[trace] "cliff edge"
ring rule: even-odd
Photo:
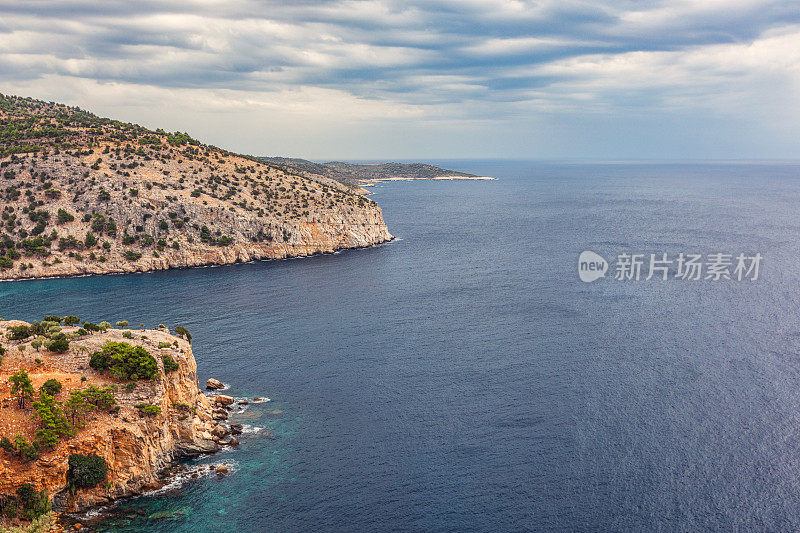
[[[45,322],[30,324],[19,321],[0,321],[0,336],[3,354],[0,372],[0,434],[3,438],[0,453],[0,495],[5,511],[8,505],[21,505],[16,496],[24,484],[37,492],[45,490],[55,510],[78,511],[119,498],[134,495],[158,486],[160,473],[175,459],[219,450],[221,436],[227,435],[215,421],[215,405],[199,390],[195,361],[189,340],[172,334],[165,328],[154,330],[106,329],[107,325],[61,326],[49,317]],[[106,464],[106,474],[92,486],[70,464],[75,456]],[[120,362],[131,353],[130,365]],[[112,354],[104,360],[99,354]],[[24,385],[26,375],[30,386]]]

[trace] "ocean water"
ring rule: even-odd
[[[85,319],[186,326],[193,333],[200,378],[215,377],[230,385],[233,396],[270,396],[272,402],[250,406],[240,419],[257,430],[243,436],[241,448],[187,464],[230,462],[232,472],[225,477],[201,476],[159,496],[133,499],[120,505],[100,527],[110,531],[593,531],[796,530],[800,525],[800,171],[798,164],[560,164],[484,161],[447,161],[448,166],[501,179],[490,182],[395,182],[373,189],[396,242],[373,248],[302,259],[144,274],[0,284],[0,316],[34,320],[51,313],[75,313]],[[577,278],[577,256],[590,249],[610,259],[621,253],[762,253],[758,281],[602,280],[587,285]]]

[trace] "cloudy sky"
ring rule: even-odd
[[[78,105],[102,115],[155,127],[185,130],[206,141],[240,152],[313,158],[436,158],[655,159],[800,158],[800,0],[615,0],[604,2],[565,0],[287,0],[283,2],[249,0],[53,1],[0,0],[0,91]]]

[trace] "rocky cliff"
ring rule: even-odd
[[[110,329],[104,332],[88,333],[77,327],[64,327],[60,333],[70,341],[66,353],[54,353],[42,347],[35,348],[35,336],[15,341],[7,339],[11,327],[28,324],[18,321],[2,321],[0,325],[0,337],[5,352],[0,369],[0,436],[13,437],[18,434],[33,443],[42,422],[33,417],[30,402],[23,410],[11,396],[10,376],[24,369],[29,374],[35,392],[46,380],[55,379],[64,386],[55,399],[62,403],[74,390],[85,390],[91,385],[114,390],[115,408],[93,410],[83,427],[76,427],[73,435],[63,436],[54,447],[42,447],[39,458],[34,460],[24,458],[13,452],[0,451],[0,495],[13,495],[23,483],[31,484],[37,490],[46,489],[57,510],[75,511],[123,497],[133,495],[158,485],[160,472],[174,459],[219,450],[220,437],[227,435],[214,420],[214,404],[198,388],[196,365],[190,343],[183,338],[172,335],[165,329],[151,330],[132,330]],[[121,380],[89,366],[90,355],[100,350],[108,341],[123,342],[142,347],[156,358],[158,369],[152,380]],[[107,465],[108,473],[104,481],[94,488],[69,490],[68,459],[71,454],[102,457]],[[177,365],[177,370],[165,371],[163,355],[168,355]],[[144,414],[141,405],[158,406],[158,414]]]
[[[309,255],[374,245],[391,239],[378,205],[355,189],[323,176],[299,172],[203,144],[184,133],[149,129],[96,116],[76,108],[0,94],[0,279],[11,279],[143,271]]]

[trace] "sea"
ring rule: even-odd
[[[75,314],[90,322],[128,320],[131,326],[182,325],[190,330],[201,382],[212,376],[229,386],[225,393],[252,401],[232,416],[246,427],[239,447],[182,463],[182,472],[166,488],[79,518],[100,531],[171,532],[424,532],[800,530],[800,164],[791,162],[613,163],[458,160],[433,162],[497,180],[388,182],[371,188],[395,240],[385,245],[305,258],[139,274],[0,283],[0,316],[32,321],[49,314]],[[581,281],[578,258],[588,250],[600,258],[597,280]],[[207,467],[226,462],[230,472],[218,476]]]

